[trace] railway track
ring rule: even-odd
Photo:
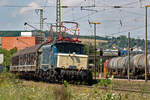
[[[137,90],[133,89],[135,90],[131,89],[124,89],[118,88],[114,88],[111,90],[117,91],[130,92],[141,93],[145,93],[150,94],[150,91]],[[105,89],[107,88],[98,87],[101,89]]]
[[[107,92],[108,89],[113,91],[117,91],[128,92],[141,93],[146,94],[150,94],[150,91],[141,90],[133,89],[128,89],[118,88],[114,88],[110,89],[112,88],[98,86],[97,88],[99,89],[106,90]],[[96,88],[94,86],[90,86],[80,85],[75,85],[78,87],[83,87],[92,88]],[[73,86],[75,86],[74,84]]]
[[[117,91],[128,92],[137,93],[150,94],[150,82],[149,84],[140,84],[142,85],[136,84],[132,84],[132,85],[128,83],[126,83],[124,82],[128,80],[119,80],[117,79],[118,82],[122,82],[126,84],[121,84],[119,83],[113,86],[112,87],[108,85],[108,87],[106,87],[98,85],[96,88],[104,90],[108,91],[107,90]],[[96,82],[92,82],[94,83],[90,86],[88,85],[76,85],[72,83],[72,84],[69,85],[79,87],[92,88],[90,89],[94,88],[93,89],[95,88],[94,84],[96,84]],[[137,82],[143,82],[144,83],[144,81],[139,80],[135,81],[137,80],[132,80],[130,81],[131,83],[134,82],[132,83]],[[43,82],[46,83],[50,84],[59,85],[63,83],[55,83]],[[146,91],[144,88],[141,87],[145,87],[144,86],[146,86],[145,89],[146,87]],[[120,84],[119,86],[117,85]]]
[[[131,80],[129,81],[125,79],[114,79],[112,82],[112,84],[107,86],[108,87],[98,85],[96,88],[106,90],[106,91],[109,90],[117,91],[128,92],[137,93],[150,94],[150,81],[149,81],[145,83],[145,81],[143,80]],[[95,81],[92,86],[84,85],[75,85],[78,87],[84,87],[91,88],[95,88],[94,85],[95,84],[97,84]],[[75,86],[74,84],[73,86]]]

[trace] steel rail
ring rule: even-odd
[[[109,89],[114,91],[118,91],[129,92],[139,93],[150,94],[150,91],[147,91],[135,89],[130,89],[116,88],[111,88],[113,89],[106,87],[96,87],[99,89],[108,90]],[[90,86],[82,85],[71,85],[74,86],[81,87],[94,88],[94,86]]]

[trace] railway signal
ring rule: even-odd
[[[100,49],[100,56],[103,56],[103,51],[104,50]]]
[[[122,51],[118,50],[118,56],[121,56],[121,52]]]

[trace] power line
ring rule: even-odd
[[[80,20],[88,16],[88,17],[95,14],[96,13],[100,12],[100,11],[96,12],[87,15],[88,15],[82,16],[76,19],[76,20],[73,20],[74,21]],[[134,30],[139,28],[140,29],[141,27],[140,28],[139,27],[138,28],[130,29],[130,30]],[[128,30],[127,31],[122,31],[122,32],[128,32]],[[138,13],[135,13],[133,12],[133,13],[138,15]],[[115,33],[116,35],[117,33],[121,33],[121,32],[117,32],[117,33]],[[131,4],[135,3],[135,2],[130,3]],[[129,4],[129,3],[126,3]],[[132,13],[132,12],[131,12]],[[144,16],[144,15],[143,15]],[[114,33],[113,34],[114,34]]]
[[[117,5],[107,6],[99,6],[101,5],[93,6],[67,6],[63,5],[65,6],[61,6],[61,8],[80,8],[78,7],[83,8],[102,8],[100,7],[105,8],[141,8],[141,7],[130,7]],[[17,8],[22,7],[35,7],[33,6],[19,5],[1,5],[0,7],[17,7],[15,8],[19,7]],[[47,6],[47,8],[50,7],[57,7],[52,5],[46,5],[48,6],[45,5],[43,6],[39,6],[42,7],[46,8]],[[142,9],[143,8],[145,7],[142,7]]]
[[[121,33],[134,31],[140,29],[145,28],[145,26],[142,26],[134,28],[128,30],[115,33],[107,34],[109,35],[113,35]],[[147,25],[150,26],[150,24]]]
[[[127,12],[128,13],[135,14],[133,15],[145,16],[145,15],[137,13],[138,12],[128,11],[123,9],[123,11]]]
[[[73,20],[73,21],[81,20],[82,18],[86,18],[88,16],[90,16],[105,10],[99,10],[99,11],[97,11],[90,14],[88,14],[84,16],[82,16],[78,18],[76,20]],[[136,2],[130,2],[130,3],[127,3],[119,6],[107,6],[107,7],[113,7],[113,10],[114,8],[123,8],[123,6],[125,6],[125,5],[130,5]],[[93,7],[93,6],[84,6],[84,7]],[[107,10],[112,10],[112,9],[107,9]],[[134,8],[134,7],[131,7],[131,8]],[[137,1],[136,1],[137,2]],[[83,7],[83,6],[82,7]],[[101,6],[102,7],[102,6]],[[130,8],[130,7],[129,7]]]

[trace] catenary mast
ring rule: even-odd
[[[56,2],[56,32],[60,32],[61,30],[60,24],[61,22],[61,2],[62,1],[58,0]]]

